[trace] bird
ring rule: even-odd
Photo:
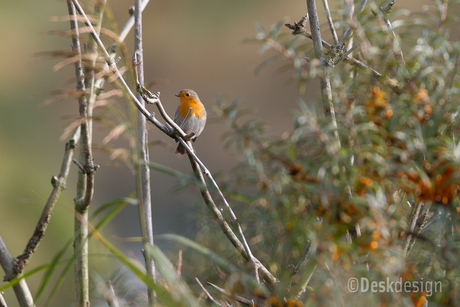
[[[195,141],[202,132],[205,126],[206,122],[207,115],[206,110],[200,99],[195,91],[188,89],[184,89],[174,96],[179,97],[179,105],[176,111],[174,121],[186,134],[188,140]],[[175,153],[179,153],[183,155],[187,152],[185,148],[180,142]]]

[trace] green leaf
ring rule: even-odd
[[[146,286],[154,290],[159,300],[160,300],[167,306],[176,306],[175,302],[171,293],[164,287],[160,285],[150,278],[146,273],[144,268],[136,261],[127,256],[112,244],[106,239],[98,232],[95,229],[92,233],[95,239],[96,239],[101,243],[117,258],[124,264],[128,267],[130,271],[146,284]]]
[[[7,283],[4,286],[0,287],[0,292],[1,292],[9,288],[14,286],[20,282],[20,280],[24,279],[33,275],[47,268],[48,268],[49,265],[42,265],[27,272],[22,275],[11,280]]]
[[[199,302],[195,297],[185,281],[178,275],[173,265],[161,250],[156,246],[150,246],[146,246],[146,251],[153,259],[155,263],[156,267],[160,272],[162,277],[164,278],[169,289],[174,289],[172,292],[172,296],[176,306],[185,306],[196,307],[200,306]]]

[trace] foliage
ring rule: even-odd
[[[291,134],[281,137],[268,137],[262,127],[255,122],[239,120],[239,108],[219,102],[216,106],[216,113],[226,120],[233,132],[226,135],[227,140],[236,144],[245,160],[227,176],[227,192],[250,233],[251,241],[257,248],[255,253],[270,266],[280,280],[275,290],[280,298],[297,298],[306,304],[339,305],[360,299],[362,304],[384,302],[391,305],[422,304],[425,300],[438,305],[455,305],[459,302],[460,273],[458,269],[460,238],[459,220],[460,144],[456,137],[459,131],[458,106],[460,85],[457,72],[460,44],[450,38],[449,22],[456,16],[450,14],[453,4],[436,0],[423,15],[405,17],[402,11],[394,11],[389,15],[401,40],[393,39],[381,16],[366,10],[358,14],[353,43],[359,46],[352,55],[382,74],[384,78],[376,78],[343,62],[333,67],[325,67],[319,62],[311,61],[302,63],[307,50],[305,42],[297,36],[285,37],[280,22],[267,30],[259,25],[256,37],[252,41],[260,42],[262,53],[272,49],[275,55],[266,61],[273,64],[277,61],[291,66],[293,78],[299,83],[299,105]],[[331,69],[333,101],[338,125],[337,131],[330,120],[304,93],[304,85],[321,74],[322,69]],[[408,281],[414,287],[405,291],[376,291],[350,292],[347,283],[353,277],[371,282]],[[312,274],[305,293],[300,295],[305,276],[311,274],[312,262],[317,268]],[[355,225],[359,226],[360,234],[355,234]],[[423,281],[427,282],[423,291],[420,286]],[[404,57],[400,58],[399,43]],[[345,239],[351,235],[351,242]]]

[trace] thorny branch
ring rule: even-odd
[[[368,72],[378,79],[386,83],[395,89],[397,89],[398,85],[396,81],[383,76],[380,72],[370,67],[361,61],[354,58],[348,55],[343,54],[344,50],[339,46],[334,46],[324,40],[321,40],[322,46],[327,49],[326,53],[327,52],[331,58],[335,60],[330,63],[333,67],[341,62],[342,60],[358,68]],[[295,22],[291,24],[285,24],[286,27],[292,30],[292,35],[302,35],[308,38],[312,39],[312,34],[306,29],[306,25],[308,20],[308,15],[301,18],[299,22]]]
[[[330,117],[332,124],[334,128],[334,133],[336,137],[337,141],[340,147],[340,139],[338,133],[337,127],[337,123],[334,106],[332,100],[331,76],[330,72],[331,66],[329,62],[326,58],[324,54],[321,35],[318,15],[317,13],[315,0],[307,0],[307,8],[309,16],[309,20],[310,28],[312,35],[312,39],[316,56],[324,65],[322,65],[323,69],[323,73],[320,77],[320,82],[323,105],[325,115]]]

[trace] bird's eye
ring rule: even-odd
[[[191,95],[188,93],[186,93],[187,98],[189,96]]]

